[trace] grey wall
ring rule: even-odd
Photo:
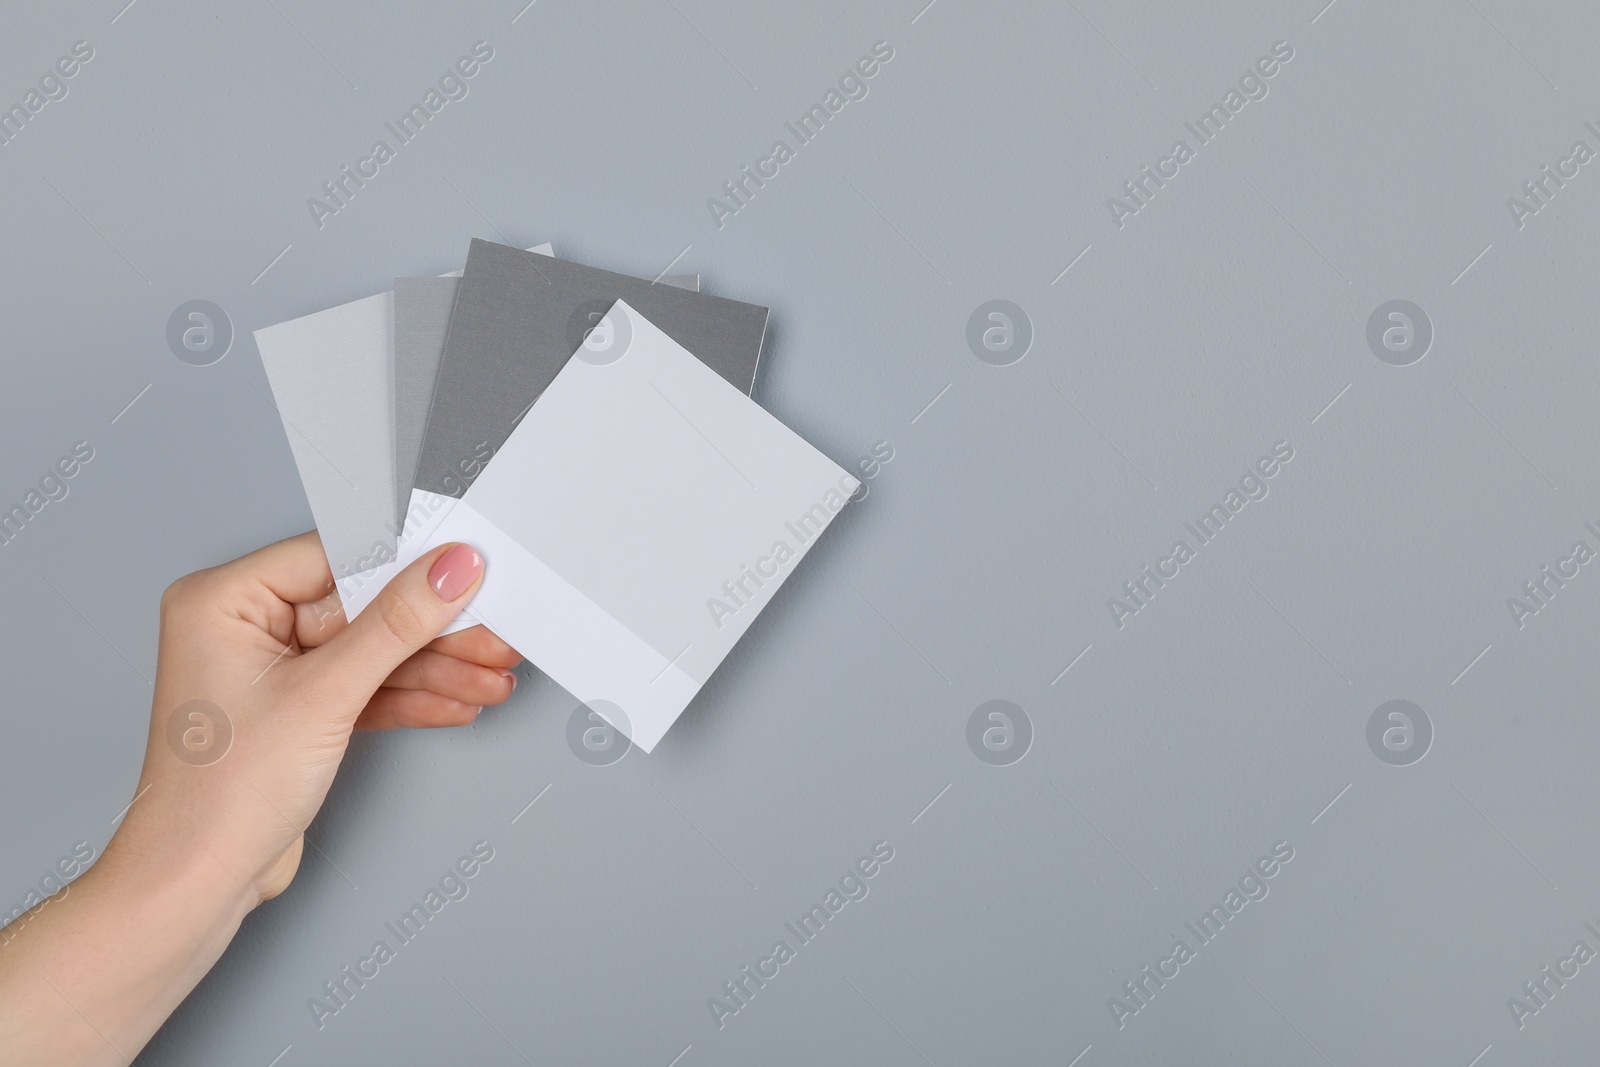
[[[827,0],[783,10],[711,0],[353,5],[100,0],[7,10],[0,51],[7,104],[81,39],[96,56],[0,153],[5,388],[0,399],[0,496],[9,505],[79,439],[96,457],[0,556],[6,715],[0,760],[0,897],[16,900],[78,840],[102,847],[137,780],[155,652],[157,595],[171,578],[308,527],[309,516],[249,331],[459,264],[475,234],[632,272],[700,271],[707,290],[774,308],[757,399],[842,464],[886,441],[894,453],[655,753],[593,767],[568,747],[572,699],[530,670],[514,700],[465,730],[358,738],[291,891],[255,913],[226,957],[140,1057],[147,1064],[408,1062],[723,1064],[899,1063],[1542,1064],[1586,1060],[1599,1034],[1600,966],[1584,966],[1519,1026],[1506,1002],[1581,941],[1599,952],[1600,868],[1593,826],[1600,565],[1584,565],[1521,623],[1506,602],[1583,542],[1598,551],[1593,287],[1600,162],[1584,166],[1519,226],[1506,201],[1582,142],[1600,152],[1596,17],[1573,4],[1454,0],[1129,5]],[[496,52],[470,89],[319,230],[305,203],[479,39]],[[495,857],[419,937],[320,1029],[307,1003],[480,839]],[[880,41],[895,58],[720,228],[708,203]],[[220,362],[191,367],[168,350],[167,317],[192,298],[223,307],[236,335]],[[880,840],[894,855],[809,945],[785,930]],[[1186,129],[1281,40],[1294,54],[1208,145]],[[1185,530],[1280,441],[1294,454],[1205,546]],[[1279,843],[1292,855],[1208,944],[1186,930]],[[720,1030],[706,1002],[782,938],[796,955]],[[969,316],[993,298],[1022,308],[1033,339],[996,356],[968,347]],[[1368,345],[1368,318],[1393,299],[1422,308],[1432,341],[1397,355]],[[1120,226],[1106,201],[1181,138],[1195,155]],[[1194,555],[1121,627],[1107,601],[1183,539]],[[1122,990],[1182,938],[1194,955],[1142,1007]],[[1020,707],[989,741],[968,720],[991,699]],[[1391,699],[1415,704],[1407,723],[1372,717]]]

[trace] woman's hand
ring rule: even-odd
[[[354,728],[462,725],[511,695],[518,654],[480,627],[435,639],[474,594],[484,573],[481,556],[465,544],[436,548],[394,578],[357,620],[345,622],[318,538],[310,532],[175,582],[162,597],[160,642],[149,738],[137,796],[100,862],[66,890],[16,922],[22,931],[0,947],[0,1064],[127,1063],[218,958],[247,912],[287,887],[302,857],[304,831],[323,803]]]
[[[233,562],[181,578],[163,595],[154,709],[138,799],[106,857],[119,846],[180,862],[204,857],[222,879],[268,900],[286,887],[300,862],[303,831],[320,808],[354,727],[456,726],[471,722],[483,706],[508,699],[515,685],[510,669],[521,658],[482,627],[437,639],[442,649],[427,647],[475,591],[483,571],[481,557],[466,544],[439,548],[397,576],[362,615],[345,623],[318,539],[313,532],[272,545]]]

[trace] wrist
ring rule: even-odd
[[[197,845],[174,849],[163,846],[169,835],[141,833],[139,824],[125,822],[107,845],[100,860],[80,881],[92,878],[95,893],[103,888],[123,900],[136,900],[156,913],[172,908],[186,913],[195,930],[226,931],[228,937],[262,900],[250,875],[229,865],[220,851]]]
[[[125,824],[97,863],[44,906],[0,955],[0,1065],[49,1063],[124,1065],[137,1053],[222,954],[258,897],[195,850],[173,858],[144,847]]]

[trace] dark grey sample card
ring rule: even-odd
[[[395,278],[394,299],[396,484],[398,488],[396,522],[402,528],[416,472],[431,401],[442,358],[451,314],[460,280],[457,275],[438,277]],[[664,275],[659,282],[694,292],[700,291],[700,275]]]
[[[767,308],[524,252],[512,247],[474,239],[459,287],[417,467],[415,488],[459,498],[477,469],[505,441],[520,419],[617,299],[624,299],[731,384],[748,394],[752,389],[768,316]]]

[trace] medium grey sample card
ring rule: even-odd
[[[573,263],[534,256],[511,247],[474,238],[459,289],[417,469],[415,488],[445,496],[460,497],[485,460],[502,445],[517,423],[581,344],[593,348],[608,341],[591,333],[616,299],[624,299],[736,388],[748,394],[752,389],[768,316],[766,308]]]
[[[402,529],[414,482],[429,410],[444,350],[449,323],[459,283],[459,274],[441,277],[395,278],[394,300],[396,485],[396,522]],[[660,282],[697,293],[701,287],[699,275],[665,275]]]
[[[402,527],[438,370],[459,279],[445,278],[396,278],[394,292],[396,473],[399,489],[396,499],[397,524]]]

